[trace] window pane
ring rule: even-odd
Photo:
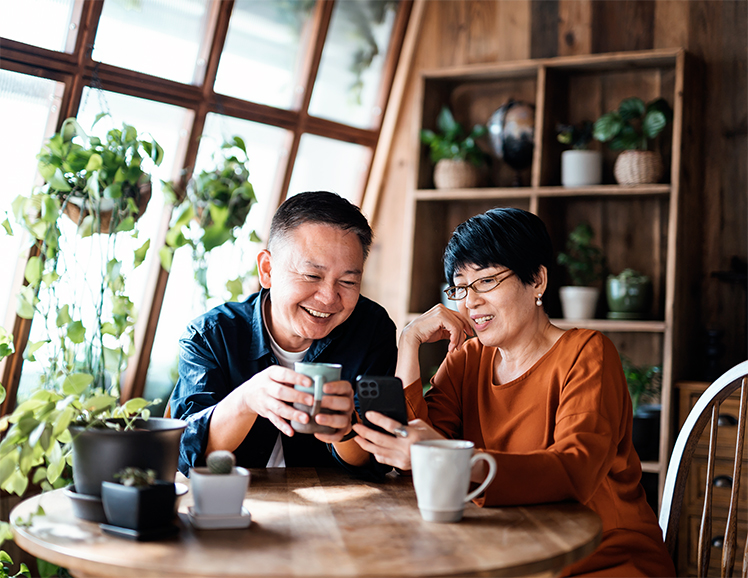
[[[15,299],[11,302],[11,290],[18,260],[22,260],[23,268],[27,252],[21,248],[27,246],[24,231],[15,223],[11,213],[11,201],[20,194],[27,194],[31,191],[36,173],[37,155],[40,149],[48,123],[55,124],[59,99],[64,86],[53,81],[0,69],[0,125],[5,133],[14,137],[0,139],[0,155],[4,166],[14,168],[3,172],[3,185],[0,189],[0,223],[7,217],[15,235],[9,236],[0,228],[0,269],[3,273],[0,277],[0,325],[4,322],[5,314],[9,307],[15,310]],[[24,274],[22,268],[18,274]]]
[[[241,99],[285,109],[291,109],[295,93],[304,89],[297,86],[296,74],[302,54],[300,42],[304,26],[309,20],[314,4],[314,0],[290,0],[284,1],[244,0],[234,4],[225,45],[220,61],[214,87],[216,92]]]
[[[158,259],[158,249],[154,241],[164,208],[164,202],[160,179],[169,180],[175,173],[175,153],[179,148],[180,140],[186,138],[186,131],[180,128],[192,122],[192,112],[179,107],[108,92],[96,91],[86,88],[82,100],[85,105],[78,115],[79,124],[90,133],[103,139],[109,129],[122,127],[123,122],[134,126],[141,135],[149,134],[164,148],[164,158],[160,167],[147,166],[152,176],[152,197],[145,212],[137,222],[139,234],[136,240],[125,234],[116,235],[116,244],[113,249],[110,244],[110,235],[95,235],[82,239],[76,233],[75,223],[68,219],[62,219],[63,228],[60,243],[66,269],[64,279],[68,281],[59,288],[58,297],[62,303],[74,303],[80,307],[80,317],[86,327],[91,326],[91,321],[97,314],[94,305],[97,301],[96,287],[112,253],[122,260],[127,271],[126,292],[139,312],[149,271]],[[37,386],[41,368],[40,364],[26,361],[24,365],[18,395],[20,400]],[[37,314],[33,321],[30,340],[37,341],[51,337],[54,345],[56,338],[55,318],[46,319]],[[144,262],[136,269],[130,271],[128,265],[132,260],[133,251],[150,239],[151,243]],[[90,126],[104,104],[104,111],[110,111],[112,118],[104,117],[92,130]],[[48,306],[50,300],[40,293],[43,306]],[[46,345],[37,354],[37,358],[44,359]]]
[[[0,37],[17,41],[55,51],[65,51],[69,32],[73,34],[76,26],[70,24],[75,0],[2,0],[2,17],[0,17]]]
[[[105,63],[184,83],[193,83],[197,65],[201,67],[206,63],[197,61],[203,39],[210,0],[151,0],[134,2],[109,0],[104,3],[92,58]]]
[[[377,98],[380,86],[382,71],[397,10],[397,2],[392,0],[336,1],[309,108],[310,114],[361,128],[376,126],[382,111],[377,107]]]
[[[324,190],[334,192],[358,205],[362,197],[364,181],[372,153],[367,147],[308,134],[303,134],[301,140],[289,188],[288,197],[304,191]]]
[[[178,340],[190,321],[210,308],[223,303],[230,295],[226,288],[226,282],[253,270],[260,246],[249,241],[250,231],[261,228],[268,205],[268,199],[280,167],[285,163],[287,131],[274,127],[214,114],[208,114],[196,164],[196,173],[203,169],[209,170],[213,166],[211,155],[222,142],[236,135],[240,136],[245,142],[249,159],[250,177],[258,202],[252,207],[246,223],[237,236],[237,241],[233,246],[229,243],[215,249],[208,255],[207,276],[210,293],[214,297],[205,302],[201,288],[195,280],[190,247],[183,247],[175,252],[157,329],[144,394],[148,399],[159,398],[166,400],[176,380],[175,374],[178,355]],[[253,279],[245,282],[242,299],[257,290],[257,281]]]

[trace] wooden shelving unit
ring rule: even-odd
[[[545,59],[466,66],[422,72],[419,101],[413,133],[413,171],[405,222],[411,233],[406,251],[401,321],[408,322],[440,301],[443,276],[441,255],[454,227],[471,216],[497,206],[514,206],[536,213],[545,221],[557,252],[562,249],[569,231],[581,221],[589,221],[596,233],[596,241],[603,249],[610,272],[617,273],[629,266],[652,277],[654,297],[650,313],[644,320],[609,320],[603,291],[594,319],[573,323],[562,319],[557,289],[563,284],[565,271],[554,269],[544,303],[555,324],[563,328],[582,326],[602,331],[614,341],[620,353],[638,364],[661,364],[663,369],[660,460],[643,464],[644,471],[659,476],[658,485],[661,493],[675,426],[671,406],[673,381],[688,377],[684,372],[696,342],[695,307],[689,289],[694,272],[687,265],[695,243],[687,234],[700,225],[698,211],[682,201],[697,184],[691,181],[688,166],[697,161],[694,134],[699,123],[699,98],[690,88],[698,86],[699,64],[684,50],[656,50]],[[611,171],[617,154],[596,144],[604,154],[603,185],[568,189],[560,185],[560,155],[564,147],[556,141],[555,125],[596,119],[603,113],[617,108],[622,98],[637,96],[647,102],[662,95],[673,106],[674,121],[655,143],[668,169],[662,184],[635,186],[617,186]],[[535,105],[534,152],[532,166],[519,175],[525,186],[513,187],[514,171],[497,159],[492,166],[490,188],[435,190],[432,179],[433,167],[417,134],[421,128],[434,129],[439,109],[447,104],[462,125],[485,124],[492,113],[511,98]],[[435,345],[422,353],[425,379],[442,358],[446,349]]]

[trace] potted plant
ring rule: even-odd
[[[557,129],[557,140],[561,143],[573,147],[561,153],[561,181],[563,186],[568,187],[588,186],[600,184],[602,179],[602,152],[588,149],[592,138],[593,123],[588,120],[575,125],[567,124],[558,124]]]
[[[170,270],[174,252],[182,246],[191,247],[195,280],[202,289],[205,303],[211,297],[207,281],[207,258],[212,250],[227,243],[234,243],[237,239],[237,233],[245,223],[256,198],[253,187],[249,179],[249,160],[243,139],[237,135],[222,143],[222,146],[212,154],[213,166],[200,172],[189,180],[186,187],[174,182],[163,182],[165,189],[170,194],[173,202],[184,199],[174,213],[173,223],[167,233],[165,246],[160,250],[159,256],[164,269]],[[242,275],[227,282],[226,286],[231,295],[230,299],[235,300],[242,294],[244,281],[255,273],[253,268]],[[252,230],[249,234],[249,242],[261,241]]]
[[[195,507],[190,510],[190,518],[193,524],[200,528],[212,528],[243,527],[249,524],[249,514],[242,505],[250,480],[250,473],[247,469],[235,466],[235,458],[231,452],[220,450],[209,453],[206,459],[206,467],[191,467],[189,479]]]
[[[447,106],[443,106],[437,118],[437,132],[423,128],[420,133],[421,141],[429,147],[431,161],[435,164],[433,177],[435,186],[439,189],[450,188],[470,188],[478,186],[482,179],[481,168],[485,166],[487,156],[477,145],[476,139],[486,134],[487,130],[485,126],[476,124],[468,135]]]
[[[594,124],[594,137],[601,142],[609,143],[610,149],[623,151],[616,160],[614,167],[614,174],[619,184],[636,184],[657,183],[661,179],[664,169],[662,158],[659,152],[648,150],[650,140],[658,136],[672,119],[673,111],[665,99],[659,98],[645,104],[642,99],[634,97],[625,99],[621,102],[618,109],[604,114]]]
[[[607,317],[613,319],[638,319],[645,315],[650,307],[652,295],[652,285],[649,277],[627,267],[619,275],[608,275],[606,282],[606,294],[609,311]]]
[[[151,178],[145,169],[144,159],[148,159],[157,167],[163,160],[163,150],[154,139],[140,136],[137,130],[131,125],[123,124],[122,129],[114,128],[108,131],[104,140],[86,133],[74,117],[64,120],[59,132],[54,134],[43,146],[38,156],[38,169],[45,181],[42,191],[58,199],[62,210],[81,228],[94,232],[101,233],[132,228],[132,223],[144,212],[151,195]],[[106,114],[97,115],[95,124]]]
[[[114,474],[119,483],[106,481],[102,482],[101,492],[103,505],[108,524],[102,527],[104,531],[141,540],[154,538],[172,534],[179,530],[172,522],[175,515],[175,506],[177,497],[174,483],[157,479],[155,471],[148,469],[144,470],[136,467],[127,467]]]
[[[632,438],[634,446],[641,460],[647,461],[658,459],[659,451],[659,440],[661,405],[657,402],[661,390],[662,376],[662,368],[657,365],[634,365],[628,357],[622,356],[621,361],[632,402],[633,418]]]
[[[557,262],[566,268],[573,285],[560,287],[560,293],[563,315],[565,319],[573,320],[594,318],[596,306],[599,295],[599,288],[592,285],[602,278],[604,270],[604,257],[600,248],[593,244],[594,232],[591,226],[587,223],[580,223],[569,234],[566,245],[566,251],[560,253],[557,257]]]

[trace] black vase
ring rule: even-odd
[[[175,505],[176,499],[175,484],[157,480],[153,485],[140,487],[136,486],[126,486],[119,483],[103,482],[101,491],[103,505],[108,523],[117,527],[135,530],[142,532],[167,528],[171,524],[175,514]]]
[[[633,444],[641,461],[657,461],[659,457],[660,421],[661,409],[661,405],[639,405],[633,418],[632,437]]]
[[[115,430],[108,428],[70,426],[70,431],[73,438],[73,479],[77,493],[100,497],[102,481],[115,482],[114,474],[127,467],[135,467],[144,470],[150,469],[156,471],[156,479],[173,483],[178,466],[179,443],[181,435],[187,424],[184,420],[165,418],[150,418],[146,420],[139,419],[135,421],[135,428],[130,430]],[[108,420],[120,424],[124,429],[124,420]]]

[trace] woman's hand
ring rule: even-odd
[[[353,438],[361,448],[374,455],[378,462],[390,465],[403,470],[411,470],[410,453],[410,446],[419,440],[446,439],[420,419],[411,420],[406,427],[394,420],[374,411],[366,412],[366,417],[371,423],[379,426],[394,435],[383,434],[360,423],[354,425],[353,428],[359,436]]]
[[[459,349],[468,337],[473,335],[473,330],[467,319],[459,313],[448,308],[439,303],[407,325],[402,331],[398,345],[398,360],[395,375],[401,379],[406,386],[420,377],[420,369],[418,353],[421,344],[434,342],[449,339],[448,351]]]

